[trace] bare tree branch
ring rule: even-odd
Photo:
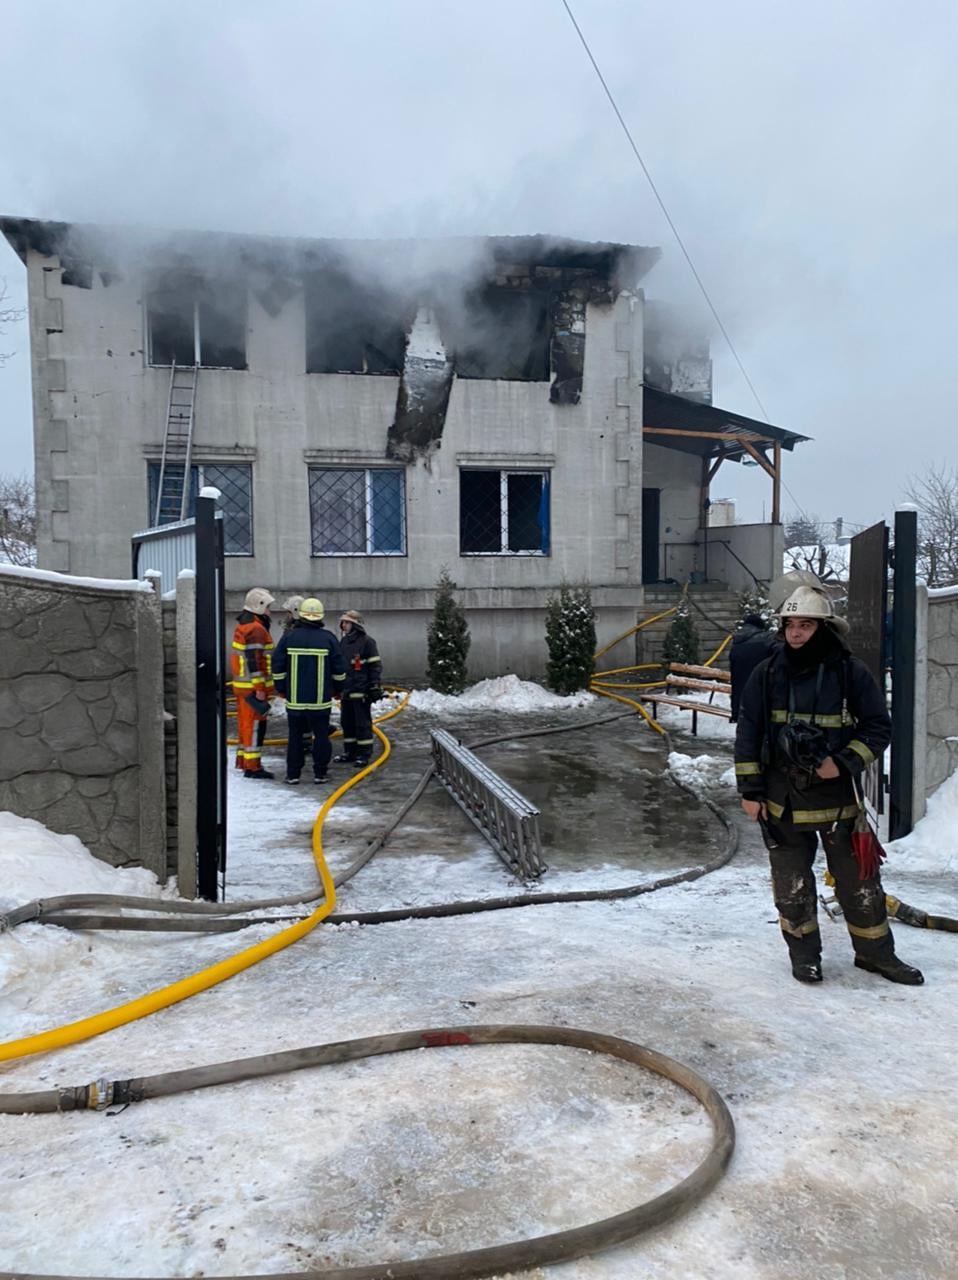
[[[0,475],[0,562],[25,566],[36,565],[37,520],[35,490],[32,480],[26,474],[18,476]]]
[[[906,496],[918,508],[919,542],[919,565],[929,587],[958,585],[958,469],[941,464],[931,466],[919,476],[910,478],[906,490]]]
[[[15,308],[7,305],[8,292],[5,280],[0,279],[0,334],[4,331],[6,326],[19,322],[24,318],[25,310],[21,308]],[[12,356],[13,352],[0,352],[0,367]]]

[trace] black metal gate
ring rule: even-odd
[[[865,779],[866,799],[878,815],[885,812],[887,795],[889,837],[896,840],[913,829],[913,807],[916,626],[916,577],[917,517],[913,510],[896,512],[894,552],[889,555],[889,529],[882,521],[852,538],[847,610],[852,650],[865,662],[883,689],[891,688],[892,742],[888,775],[878,763],[867,771]],[[892,561],[894,565],[891,612],[889,616],[889,572]]]
[[[197,889],[199,896],[213,901],[225,899],[227,840],[227,781],[226,650],[224,566],[224,526],[222,514],[216,512],[216,498],[200,495],[196,501],[196,725],[197,759]]]

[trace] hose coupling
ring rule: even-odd
[[[88,1095],[87,1108],[99,1111],[105,1111],[114,1102],[114,1089],[113,1082],[103,1077],[88,1086]]]

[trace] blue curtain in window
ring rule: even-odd
[[[375,553],[403,552],[403,475],[402,471],[373,469],[370,473],[371,493],[371,548]]]

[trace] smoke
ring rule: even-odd
[[[356,0],[351,5],[295,0],[267,9],[244,0],[222,5],[145,6],[110,0],[84,7],[61,0],[13,0],[5,7],[0,80],[18,123],[6,131],[0,166],[1,212],[82,222],[358,240],[442,238],[446,246],[400,248],[387,263],[357,247],[351,266],[404,293],[412,281],[478,278],[484,263],[469,237],[543,232],[562,237],[663,246],[666,254],[645,285],[649,296],[690,305],[693,325],[712,330],[716,402],[749,415],[759,412],[717,329],[562,9],[554,0],[491,0],[479,6],[436,0]],[[899,441],[907,431],[912,471],[949,449],[953,314],[958,278],[953,226],[958,174],[948,159],[958,114],[952,60],[958,16],[943,0],[927,0],[918,23],[894,0],[812,0],[798,8],[777,1],[638,5],[621,0],[575,0],[576,15],[720,315],[774,423],[817,438],[786,459],[786,481],[800,503],[865,523],[900,497]],[[746,514],[759,515],[766,488],[756,473],[729,466],[720,473]],[[848,500],[846,479],[868,463],[872,479]],[[0,266],[15,292],[18,264],[7,254]],[[9,396],[10,366],[0,378],[0,410]]]

